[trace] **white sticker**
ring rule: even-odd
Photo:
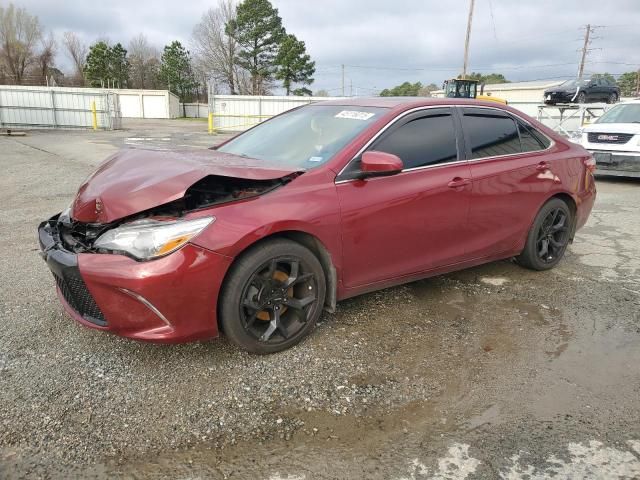
[[[346,111],[342,111],[335,115],[335,118],[340,118],[360,120],[367,120],[374,116],[374,113],[357,111],[350,111],[344,110]]]
[[[321,162],[323,159],[323,157],[317,156],[313,156],[308,159],[309,162]]]

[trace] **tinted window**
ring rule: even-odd
[[[548,147],[548,140],[545,145],[540,139],[544,137],[540,133],[536,132],[531,128],[523,124],[518,122],[518,127],[520,135],[521,144],[522,152],[526,152],[542,150]]]
[[[520,141],[516,124],[512,118],[504,116],[485,114],[465,113],[463,119],[463,127],[469,140],[472,151],[472,157],[473,159],[495,156],[507,155],[521,153]]]
[[[369,150],[375,150],[394,154],[401,158],[406,169],[448,162],[457,160],[455,129],[452,116],[448,114],[442,114],[416,118],[393,130],[372,145]]]

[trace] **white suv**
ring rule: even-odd
[[[596,162],[596,174],[636,177],[640,177],[640,100],[635,100],[618,104],[607,111],[592,124],[582,128],[581,145],[592,153]]]

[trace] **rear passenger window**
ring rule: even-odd
[[[521,143],[523,152],[543,150],[550,146],[550,140],[544,135],[532,127],[521,122],[518,122],[518,126],[520,134]]]
[[[449,162],[457,160],[457,152],[455,130],[452,116],[448,114],[434,115],[416,118],[393,130],[372,145],[369,150],[380,151],[397,155],[403,162],[405,169],[413,168]]]
[[[464,113],[463,118],[463,128],[469,140],[473,159],[496,156],[517,154],[522,152],[518,130],[515,121],[510,117],[498,114],[484,113]]]

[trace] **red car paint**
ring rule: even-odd
[[[577,229],[586,222],[595,198],[595,184],[586,164],[590,154],[515,109],[494,103],[451,99],[393,99],[377,98],[331,102],[338,105],[389,107],[386,113],[325,164],[298,176],[286,185],[265,194],[188,213],[187,218],[215,215],[216,220],[183,249],[160,259],[142,262],[120,255],[86,253],[78,254],[79,271],[108,322],[107,330],[135,339],[164,342],[175,342],[217,336],[217,298],[230,264],[248,247],[271,235],[298,231],[316,239],[329,254],[336,273],[335,295],[338,300],[376,289],[517,255],[523,248],[528,231],[539,208],[555,194],[572,198],[575,204]],[[545,151],[441,165],[419,171],[406,171],[388,176],[336,182],[336,176],[379,130],[405,111],[430,106],[475,105],[501,109],[524,119],[555,142]],[[292,172],[265,168],[262,163],[212,151],[194,152],[148,152],[136,150],[118,154],[104,164],[83,184],[73,204],[72,218],[85,222],[108,222],[180,198],[191,184],[208,174],[257,179],[279,178]],[[136,295],[148,300],[151,307],[140,302]],[[65,308],[78,318],[64,300]]]

